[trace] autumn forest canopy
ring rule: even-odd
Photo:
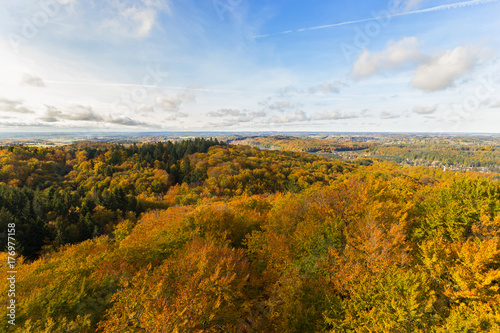
[[[268,137],[226,140],[218,139],[197,139],[130,144],[82,142],[57,147],[11,145],[0,148],[0,223],[2,232],[15,223],[17,248],[16,303],[16,327],[2,319],[0,332],[396,332],[500,332],[500,193],[498,145],[475,144],[457,139],[433,144],[408,138],[381,144],[370,140],[349,141]],[[0,260],[2,280],[7,281],[7,238],[2,234]],[[6,319],[8,286],[3,282],[0,292],[3,298],[2,317]]]

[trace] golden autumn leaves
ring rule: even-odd
[[[263,152],[240,148],[213,148],[208,153],[191,155],[191,168],[206,168],[208,177],[205,189],[186,185],[173,186],[163,198],[168,209],[152,210],[143,214],[137,222],[127,219],[117,225],[112,234],[66,247],[37,260],[19,264],[19,323],[25,332],[405,332],[494,332],[500,330],[499,297],[500,260],[499,243],[500,221],[500,185],[496,182],[475,175],[446,173],[422,168],[403,168],[386,162],[360,167],[284,152]],[[295,191],[274,191],[272,181],[294,181]],[[272,168],[274,158],[288,160],[279,168]],[[246,183],[238,188],[240,179]]]

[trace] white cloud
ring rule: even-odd
[[[235,121],[240,122],[248,122],[252,121],[252,118],[247,116],[243,116],[235,118]]]
[[[116,0],[110,2],[110,12],[100,25],[100,30],[117,35],[134,38],[140,38],[147,37],[150,33],[155,25],[158,12],[161,11],[170,13],[170,8],[167,2],[163,1],[153,1],[149,0],[135,1],[130,1]]]
[[[288,101],[285,100],[273,101],[274,97],[268,97],[263,100],[261,100],[258,104],[268,110],[271,110],[283,112],[283,111],[299,107],[301,106],[301,104]],[[282,96],[278,95],[278,97],[288,97],[286,96]]]
[[[164,119],[164,120],[169,121],[174,121],[178,119],[179,118],[185,118],[189,116],[187,113],[181,112],[177,112],[167,115]]]
[[[0,111],[15,113],[22,113],[26,114],[31,113],[35,113],[34,111],[30,109],[25,106],[23,101],[21,100],[13,100],[4,98],[0,98]]]
[[[235,116],[246,115],[246,113],[241,111],[242,110],[234,109],[230,109],[224,108],[226,109],[220,109],[216,111],[211,111],[206,114],[210,117],[218,117],[231,116]]]
[[[213,122],[207,123],[212,127],[218,128],[231,127],[237,125],[238,125],[238,121],[234,120],[227,120],[227,119],[217,123]]]
[[[380,116],[381,119],[391,119],[400,118],[400,116],[396,114],[391,113],[386,111],[385,111],[381,113]]]
[[[129,19],[134,23],[135,27],[135,35],[138,37],[143,37],[148,35],[152,28],[155,21],[156,16],[156,12],[150,9],[139,10],[136,8],[129,8],[120,14]]]
[[[500,108],[500,101],[497,101],[492,103],[488,106],[491,108]]]
[[[343,113],[337,110],[336,110],[332,112],[327,112],[315,115],[312,119],[319,120],[330,120],[349,119],[355,118],[358,116],[353,112],[349,112]]]
[[[290,96],[290,95],[298,92],[297,88],[291,85],[290,85],[283,88],[278,91],[277,96],[282,97]]]
[[[150,124],[143,122],[134,120],[128,117],[119,117],[117,118],[112,118],[108,120],[109,123],[121,125],[126,126],[151,126]]]
[[[245,123],[251,122],[254,118],[259,117],[265,117],[266,113],[262,111],[256,112],[250,112],[246,110],[232,109],[224,108],[226,109],[220,109],[216,111],[211,111],[207,113],[207,116],[215,118],[226,117],[230,117],[232,118],[223,120],[231,124],[235,124],[244,122]]]
[[[386,49],[380,52],[373,53],[365,49],[363,51],[354,65],[351,74],[355,79],[363,79],[384,71],[398,70],[403,68],[412,63],[416,63],[422,61],[426,57],[418,49],[418,42],[416,37],[406,37],[396,42],[389,42]]]
[[[61,116],[62,118],[67,120],[82,121],[102,121],[103,119],[100,115],[96,114],[92,108],[92,107],[89,106],[75,105],[68,108],[69,113],[66,114]]]
[[[122,116],[118,117],[114,117],[109,115],[104,117],[94,112],[94,111],[90,106],[74,105],[67,107],[64,112],[52,105],[46,105],[46,111],[44,115],[37,119],[47,123],[54,123],[63,122],[67,127],[68,125],[67,121],[80,122],[95,122],[106,123],[125,126],[153,126],[153,125],[140,121],[131,119],[131,118]]]
[[[179,109],[182,103],[187,102],[191,102],[195,101],[195,95],[189,92],[180,93],[175,95],[171,95],[167,94],[160,96],[156,97],[155,106],[165,111],[170,112],[177,112]]]
[[[37,122],[17,121],[13,122],[0,122],[0,126],[3,127],[12,127],[16,128],[28,127],[32,128],[41,127],[52,127],[51,125]]]
[[[437,105],[433,105],[435,106],[421,107],[415,107],[412,111],[418,114],[429,114],[434,113],[437,109]]]
[[[136,111],[139,113],[143,113],[141,114],[153,112],[154,110],[153,106],[146,104],[141,104],[136,107]]]
[[[293,105],[291,102],[285,101],[278,101],[268,105],[268,108],[271,110],[284,110],[293,107]]]
[[[453,85],[454,82],[460,77],[474,68],[478,62],[480,51],[476,48],[472,46],[461,46],[454,49],[435,56],[428,62],[418,67],[416,71],[415,76],[412,82],[413,87],[426,91],[435,91],[445,89]]]
[[[407,37],[397,42],[390,42],[385,50],[378,52],[371,52],[365,49],[354,64],[351,74],[355,79],[363,79],[385,71],[390,71],[399,70],[417,65],[415,73],[411,83],[414,88],[426,91],[435,91],[445,89],[453,85],[460,77],[469,72],[478,64],[482,51],[474,46],[460,46],[433,56],[429,56],[420,52],[418,48],[418,40],[414,37]]]
[[[287,123],[296,122],[309,121],[310,119],[305,113],[303,110],[296,110],[295,114],[292,115],[288,114],[284,114],[279,116],[273,117],[270,121],[273,123]]]
[[[36,1],[32,0],[19,0],[4,4],[8,15],[8,24],[18,27],[13,30],[22,33],[23,27],[29,22],[33,27],[35,35],[42,36],[41,32],[60,35],[66,38],[87,40],[93,39],[117,41],[117,37],[137,39],[150,36],[158,21],[159,13],[171,13],[170,0],[160,0],[156,1],[146,0],[113,0],[101,1],[59,0]],[[34,22],[34,17],[47,21]],[[0,19],[2,14],[0,10]]]
[[[255,112],[256,111],[250,113],[250,115],[254,117],[265,117],[267,116],[266,112],[262,111],[257,111]]]
[[[38,76],[25,73],[22,78],[21,83],[21,85],[37,87],[45,87],[45,85],[42,79],[39,77]]]
[[[178,111],[180,106],[182,102],[182,100],[175,96],[163,95],[165,96],[160,96],[156,97],[155,104],[158,107],[165,111],[169,112],[173,112]]]
[[[57,122],[61,120],[82,121],[104,121],[103,117],[96,113],[94,111],[90,106],[74,105],[67,108],[67,112],[64,112],[51,105],[46,105],[46,111],[44,115],[38,119],[47,122]]]
[[[318,85],[311,87],[308,89],[311,94],[320,93],[333,93],[337,94],[340,92],[340,88],[345,85],[342,82],[338,81],[332,83],[324,82]]]

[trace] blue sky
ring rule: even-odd
[[[0,130],[5,131],[169,131],[174,130],[261,131],[499,132],[500,114],[500,20],[500,0],[437,1],[423,0],[359,1],[319,1],[175,0],[105,1],[61,0],[20,0],[16,2],[1,0],[0,17]]]

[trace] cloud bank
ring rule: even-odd
[[[454,49],[435,56],[429,61],[423,64],[417,68],[414,79],[412,81],[413,87],[426,91],[435,91],[444,89],[452,86],[455,81],[463,75],[472,70],[477,64],[479,60],[479,55],[480,51],[476,48],[472,46],[461,46]]]
[[[397,42],[393,41],[389,42],[386,49],[378,52],[371,52],[365,49],[354,64],[350,74],[356,80],[366,79],[372,76],[386,72],[393,71],[400,71],[404,69],[413,69],[414,73],[410,84],[415,88],[425,91],[430,92],[441,90],[451,87],[459,79],[474,69],[479,62],[483,51],[475,46],[461,46],[433,55],[427,55],[421,52],[418,48],[418,40],[414,37],[406,37]]]
[[[418,50],[418,42],[416,37],[406,37],[398,41],[394,42],[394,41],[389,42],[387,48],[380,52],[372,53],[365,49],[354,64],[351,74],[355,79],[363,79],[384,71],[399,70],[412,63],[417,63],[422,61],[427,57]]]

